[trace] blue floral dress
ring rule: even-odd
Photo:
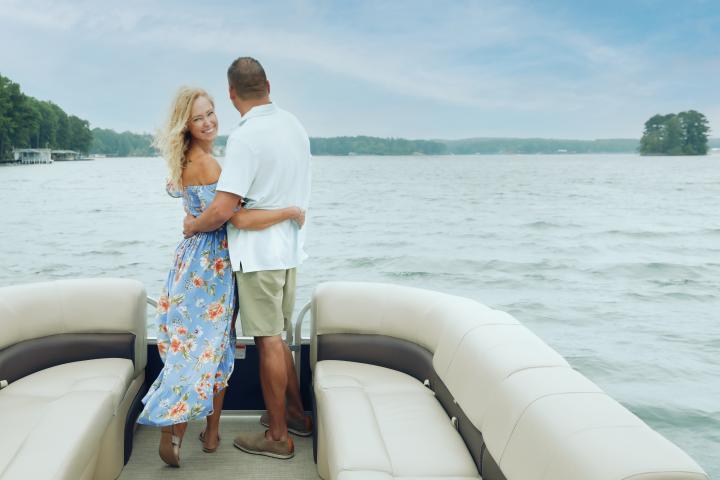
[[[230,266],[226,230],[224,226],[215,231],[197,234],[180,242],[175,252],[175,259],[158,302],[156,321],[158,326],[157,347],[165,365],[143,400],[145,407],[137,423],[158,426],[165,426],[205,417],[212,413],[213,394],[226,387],[234,366],[235,334],[232,328],[235,299],[234,275]],[[184,208],[192,215],[199,216],[214,199],[216,184],[186,187],[182,193]]]

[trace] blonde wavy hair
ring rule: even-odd
[[[191,145],[192,138],[187,126],[191,116],[193,103],[198,97],[206,97],[214,107],[214,100],[204,89],[183,86],[178,91],[171,105],[170,114],[163,128],[158,131],[152,144],[161,152],[167,163],[169,174],[167,185],[168,189],[177,192],[182,191],[182,173],[187,164],[186,154]]]

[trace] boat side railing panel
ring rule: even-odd
[[[253,337],[247,336],[239,336],[236,340],[236,361],[241,363],[236,363],[235,374],[231,380],[226,398],[224,411],[255,411],[263,409],[262,395],[259,385],[257,348]],[[310,337],[304,338],[302,334],[304,325],[312,304],[308,302],[303,306],[295,317],[287,326],[285,333],[285,339],[293,355],[296,367],[298,382],[303,400],[305,405],[310,405],[311,372],[309,367]],[[162,361],[157,351],[157,337],[150,332],[147,332],[148,356],[150,364],[147,373],[149,382],[153,381],[162,367]],[[158,299],[148,296],[147,301],[148,307],[157,308]],[[150,309],[148,309],[148,323],[152,322]]]

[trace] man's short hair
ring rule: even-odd
[[[230,85],[241,99],[246,100],[261,99],[269,94],[266,74],[261,64],[255,59],[251,57],[240,57],[233,61],[227,71],[228,81]]]

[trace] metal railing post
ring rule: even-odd
[[[308,302],[300,311],[296,317],[295,326],[295,338],[296,342],[294,345],[294,350],[296,370],[299,386],[301,383],[301,367],[302,345],[302,326],[307,312],[310,311],[311,306],[311,302]]]

